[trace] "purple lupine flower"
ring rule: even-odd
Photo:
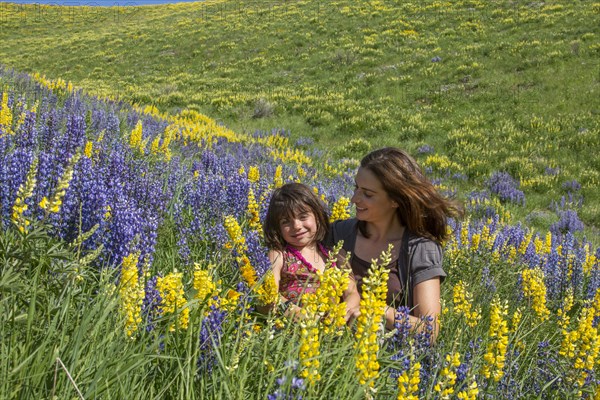
[[[268,254],[268,250],[265,246],[261,244],[261,240],[258,232],[254,231],[250,231],[244,234],[246,241],[248,249],[247,254],[256,272],[259,279],[271,268],[271,264],[267,254]]]
[[[295,145],[297,147],[304,148],[308,148],[314,145],[314,141],[315,140],[309,137],[301,137],[296,140]]]
[[[1,210],[3,218],[3,223],[6,227],[10,223],[12,212],[12,207],[14,204],[17,196],[18,188],[25,182],[27,174],[34,157],[30,150],[15,149],[12,153],[8,153],[1,162],[2,166],[0,170],[0,188],[2,196],[1,199]],[[32,207],[29,207],[25,215],[30,215]],[[27,204],[31,206],[31,199],[28,199]]]
[[[158,276],[153,276],[146,282],[145,291],[145,296],[142,305],[142,310],[141,312],[148,332],[154,330],[156,322],[160,316],[160,306],[162,299],[159,291],[156,287]]]
[[[519,183],[511,175],[506,172],[495,172],[486,182],[486,184],[491,193],[495,194],[499,197],[501,201],[507,201],[525,206],[525,194],[519,189]]]
[[[221,343],[221,337],[223,333],[223,323],[226,317],[227,313],[214,305],[211,305],[209,312],[202,321],[200,333],[199,357],[197,363],[198,373],[210,373],[215,364],[217,359],[215,353]]]
[[[562,189],[563,189],[570,192],[576,192],[580,190],[581,190],[581,184],[578,183],[577,180],[573,180],[565,182],[562,185]]]
[[[556,167],[557,168],[547,167],[545,169],[545,173],[546,175],[555,176],[559,174],[560,170],[560,168]]]
[[[22,125],[18,129],[16,133],[16,146],[23,149],[31,151],[35,150],[35,147],[37,140],[36,117],[36,113],[29,111],[25,111],[25,118]]]
[[[545,278],[545,283],[547,291],[547,299],[558,299],[562,298],[564,290],[566,289],[565,285],[565,281],[567,273],[565,270],[562,259],[554,247],[548,256],[545,263],[542,268]]]
[[[286,368],[285,374],[275,380],[277,387],[275,391],[271,394],[267,395],[267,399],[272,400],[278,399],[287,400],[302,400],[302,393],[306,388],[304,379],[294,376],[297,368],[297,361],[293,364],[287,361],[284,364]]]
[[[584,230],[584,224],[579,218],[575,210],[568,210],[564,211],[559,211],[559,221],[555,222],[550,226],[550,230],[553,234],[558,235],[562,234],[571,233]]]

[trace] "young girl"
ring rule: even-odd
[[[324,272],[329,253],[328,249],[323,246],[322,241],[326,236],[329,228],[329,224],[326,212],[321,202],[312,190],[305,185],[298,183],[287,183],[273,192],[264,224],[264,234],[266,245],[270,249],[269,256],[272,266],[274,278],[288,315],[298,316],[301,306],[301,296],[305,293],[313,293],[321,285],[316,271]],[[343,296],[346,303],[346,321],[349,322],[358,316],[360,299],[354,279],[351,277],[348,287]]]

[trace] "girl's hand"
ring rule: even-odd
[[[346,311],[345,320],[347,325],[352,325],[356,320],[359,316],[361,314],[359,306],[356,306],[352,307],[347,307]]]

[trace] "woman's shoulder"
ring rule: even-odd
[[[411,232],[408,232],[408,248],[413,264],[422,265],[441,265],[443,254],[443,250],[441,244],[436,241],[429,238],[417,235]]]
[[[324,244],[328,247],[333,248],[335,244],[342,240],[344,241],[344,248],[350,251],[353,250],[357,229],[357,218],[349,218],[351,219],[338,220],[334,221],[331,225],[327,236],[324,241]]]

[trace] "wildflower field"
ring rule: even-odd
[[[600,346],[599,123],[600,50],[598,20],[600,4],[587,1],[569,3],[391,2],[332,2],[336,12],[317,1],[251,3],[218,1],[131,9],[1,5],[0,132],[0,398],[235,399],[600,398]],[[294,179],[309,184],[328,206],[332,220],[353,215],[349,202],[358,158],[369,150],[389,143],[411,151],[440,190],[465,202],[467,218],[449,222],[452,236],[445,244],[442,327],[435,347],[429,345],[429,331],[410,333],[406,309],[398,309],[399,321],[394,332],[381,331],[381,288],[387,272],[375,264],[357,324],[347,328],[339,318],[340,304],[319,301],[335,297],[347,278],[343,273],[323,275],[323,289],[306,300],[308,318],[297,324],[277,315],[259,316],[255,306],[277,299],[259,229],[272,189]]]

